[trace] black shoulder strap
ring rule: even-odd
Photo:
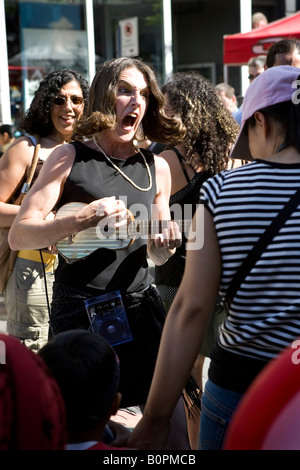
[[[175,146],[170,150],[173,150],[176,154],[180,163],[182,169],[186,179],[189,184],[190,179],[188,174],[185,168],[183,160],[184,160],[183,156],[182,155]]]
[[[292,214],[299,204],[300,189],[298,189],[285,205],[262,235],[238,270],[230,286],[226,295],[226,300],[229,306],[239,287],[259,258],[265,249],[283,225],[287,218]]]

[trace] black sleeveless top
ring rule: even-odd
[[[142,151],[150,168],[153,183],[151,189],[146,192],[141,191],[132,186],[121,174],[110,165],[101,153],[88,147],[82,142],[73,142],[76,154],[72,169],[66,181],[58,207],[70,202],[76,202],[89,203],[96,199],[112,196],[124,200],[127,207],[133,214],[135,218],[150,218],[152,205],[156,194],[155,167],[153,153],[143,149]],[[56,272],[56,283],[64,283],[92,293],[100,293],[118,290],[131,293],[140,291],[149,285],[153,280],[149,272],[147,260],[147,238],[136,238],[133,244],[126,249],[114,250],[103,248],[98,249],[85,258],[68,264],[59,254],[59,265]],[[137,154],[124,160],[112,159],[114,163],[135,183],[142,188],[147,188],[149,184],[148,174],[141,155]]]
[[[184,219],[189,219],[191,220],[196,210],[199,199],[200,190],[202,185],[211,175],[207,172],[196,172],[191,180],[186,171],[184,164],[184,158],[176,148],[171,149],[176,153],[187,181],[187,185],[182,188],[170,197],[171,218],[173,218],[172,209],[172,205],[179,205]],[[161,266],[155,266],[155,282],[157,286],[161,285],[178,288],[182,279],[185,264],[186,254],[186,238],[182,232],[182,243],[181,247],[177,249],[175,253],[166,263]],[[163,300],[168,300],[162,293]],[[174,212],[174,219],[177,220],[176,214]],[[186,214],[187,210],[189,206],[188,214]]]

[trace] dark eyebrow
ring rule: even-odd
[[[124,85],[131,88],[137,88],[135,87],[130,83],[125,80],[119,80],[118,85],[118,86],[123,85]],[[147,84],[147,86],[139,91],[143,92],[146,91],[150,91],[150,87]]]
[[[132,87],[132,85],[130,85],[130,83],[124,80],[119,80],[118,82],[118,86],[123,85],[123,86]]]
[[[61,97],[69,96],[72,97],[83,97],[80,95],[80,91],[78,92],[79,94],[76,94],[76,91],[75,94],[69,95],[67,92],[66,94],[59,92],[55,95]]]

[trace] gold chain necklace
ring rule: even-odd
[[[142,188],[135,183],[120,169],[114,163],[110,158],[99,145],[96,140],[96,138],[94,135],[93,139],[95,144],[107,160],[113,167],[116,170],[122,175],[124,179],[128,181],[133,187],[141,191],[145,192],[149,191],[152,187],[152,177],[150,169],[145,157],[141,151],[139,149],[139,152],[142,157],[148,174],[149,182],[149,186],[146,188]]]

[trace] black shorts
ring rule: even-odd
[[[126,407],[145,404],[148,394],[154,370],[163,326],[166,314],[161,298],[156,288],[152,285],[140,292],[122,295],[123,302],[133,338],[132,341],[113,346],[120,360],[120,385],[119,390],[122,394],[121,407]],[[51,313],[51,319],[52,329],[54,334],[64,331],[81,328],[90,329],[90,324],[83,300],[93,296],[67,285],[55,284],[53,291],[53,299]]]

